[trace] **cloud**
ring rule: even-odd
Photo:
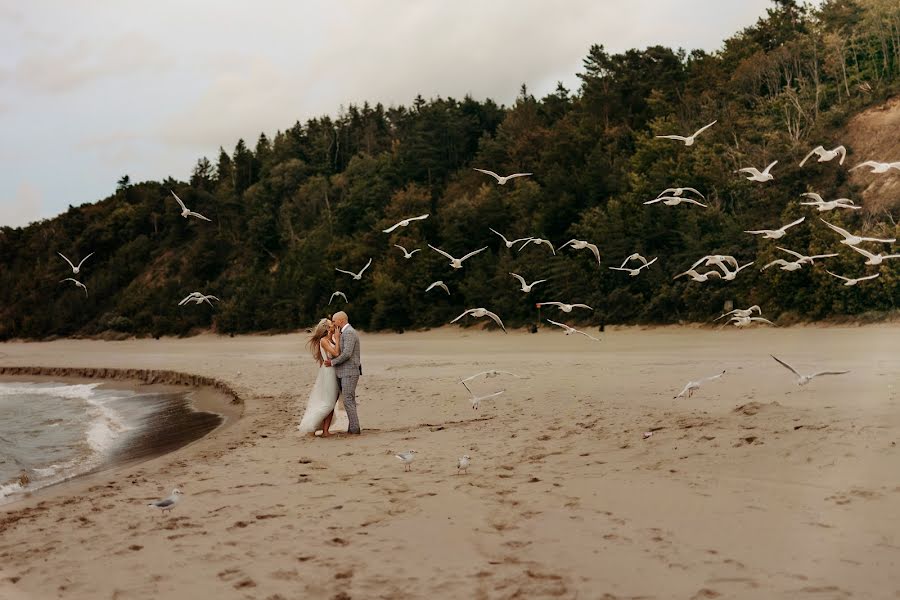
[[[42,218],[43,200],[41,192],[28,182],[21,182],[18,187],[13,199],[0,201],[0,226],[6,226],[17,227],[26,225]]]
[[[151,72],[163,70],[174,62],[165,49],[152,40],[140,34],[129,33],[107,40],[81,39],[71,43],[68,47],[56,50],[36,49],[24,55],[19,61],[14,70],[15,81],[28,90],[53,94],[67,92],[88,86],[100,79],[126,76],[142,72]]]

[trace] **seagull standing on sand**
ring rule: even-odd
[[[164,499],[149,503],[147,506],[159,509],[162,514],[164,514],[172,510],[178,502],[183,493],[176,488],[172,492],[170,496]]]
[[[593,311],[593,308],[585,304],[575,303],[577,304],[569,304],[553,301],[555,302],[543,302],[538,304],[538,307],[545,306],[543,305],[555,306],[559,308],[559,310],[565,313],[571,313],[574,308],[584,308]]]
[[[501,176],[494,172],[493,171],[476,168],[473,169],[477,171],[491,176],[496,179],[497,183],[500,185],[504,185],[510,180],[514,178],[529,176],[534,173],[516,173],[506,176]]]
[[[770,172],[773,166],[779,162],[777,160],[770,163],[761,173],[756,167],[750,167],[739,169],[736,173],[744,173],[748,174],[747,181],[765,182],[773,180],[774,176]]]
[[[689,136],[683,136],[671,134],[667,135],[657,135],[656,138],[672,139],[684,142],[684,146],[692,146],[694,143],[697,136],[718,121],[714,119],[714,121],[702,127]]]
[[[75,283],[77,287],[79,287],[83,289],[85,293],[86,296],[88,296],[88,291],[86,286],[81,282],[73,278],[67,278],[65,279],[60,281],[60,282],[71,281]]]
[[[511,241],[509,240],[502,234],[492,228],[488,228],[491,232],[501,237],[504,243],[508,249],[511,249],[516,243],[531,240],[532,238],[530,237],[515,239]]]
[[[84,262],[94,254],[94,252],[91,252],[80,261],[77,266],[73,265],[73,264],[66,256],[59,252],[56,253],[65,260],[69,265],[72,269],[72,274],[79,274],[80,269]]]
[[[646,205],[654,204],[660,202],[668,206],[676,206],[684,202],[694,204],[705,208],[708,206],[694,199],[681,196],[662,196],[642,203]]]
[[[521,284],[521,290],[523,293],[527,293],[531,292],[533,287],[537,284],[548,281],[545,279],[541,279],[537,280],[528,285],[523,277],[515,273],[510,272],[509,274],[518,280]]]
[[[811,192],[801,194],[801,196],[812,198],[813,202],[800,202],[800,205],[809,206],[816,206],[819,212],[824,212],[833,210],[837,208],[842,208],[854,210],[860,210],[862,206],[856,206],[854,202],[847,198],[841,198],[830,201],[826,201],[817,193]]]
[[[401,249],[404,255],[404,258],[407,259],[411,258],[415,253],[420,251],[422,249],[413,249],[412,251],[408,251],[402,246],[394,243],[394,247]]]
[[[411,471],[411,465],[417,453],[415,450],[409,450],[395,455],[395,457],[403,463],[404,467],[404,471]]]
[[[458,259],[440,249],[428,244],[429,248],[450,259],[450,266],[455,269],[461,269],[463,261],[488,249],[488,247],[484,247],[469,253]]]
[[[882,264],[883,261],[889,259],[900,258],[900,254],[894,254],[888,255],[880,254],[874,254],[856,246],[850,246],[852,250],[864,255],[867,259],[864,264],[875,266]]]
[[[594,255],[599,265],[600,265],[600,255],[598,247],[594,244],[582,240],[572,239],[567,242],[558,248],[557,250],[561,250],[570,245],[574,250],[585,249],[590,249]]]
[[[457,470],[457,476],[462,472],[467,474],[467,470],[470,464],[470,455],[464,455],[458,459]]]
[[[181,211],[181,215],[183,218],[187,218],[191,216],[207,221],[211,221],[212,220],[196,212],[192,211],[187,208],[183,202],[174,192],[170,190],[170,191],[180,206],[182,210]]]
[[[539,245],[543,244],[548,246],[555,257],[556,253],[552,243],[549,240],[541,238],[530,238],[522,244],[518,249],[519,253],[526,246],[529,244],[534,244]]]
[[[442,289],[450,296],[450,291],[446,285],[443,281],[439,280],[432,283],[425,289],[426,293],[437,287]]]
[[[478,318],[484,317],[486,316],[493,320],[505,333],[508,333],[500,318],[494,313],[484,308],[479,307],[467,310],[450,322],[453,323],[468,315]]]
[[[566,336],[573,334],[579,334],[584,336],[594,341],[601,341],[597,338],[568,325],[548,319],[547,320],[548,322],[559,327],[563,329]]]
[[[801,223],[805,220],[805,216],[800,218],[775,230],[746,230],[743,232],[756,235],[763,235],[765,239],[779,239],[784,236],[789,228]]]
[[[820,145],[811,150],[798,165],[802,167],[808,159],[814,155],[818,155],[818,159],[817,162],[827,162],[832,160],[838,156],[840,156],[839,164],[842,165],[846,157],[846,149],[842,144],[831,150],[827,150],[822,146]]]
[[[880,276],[880,272],[872,275],[856,278],[849,278],[842,276],[836,274],[826,269],[826,272],[830,275],[834,277],[843,280],[845,283],[842,285],[849,286],[856,286],[859,282],[876,278]]]
[[[869,160],[850,168],[850,172],[863,167],[870,167],[870,173],[880,174],[888,172],[891,169],[895,169],[900,170],[900,162],[894,162],[886,163]]]
[[[855,246],[865,241],[884,243],[892,243],[897,242],[895,238],[886,239],[867,237],[858,236],[850,233],[846,230],[830,223],[820,218],[821,221],[826,224],[829,228],[843,236],[845,238],[839,242],[849,246]]]
[[[726,371],[724,369],[721,373],[694,381],[689,381],[678,395],[673,398],[674,399],[686,396],[690,398],[696,389],[697,391],[704,383],[718,379],[722,377]]]
[[[807,384],[815,377],[827,375],[837,375],[849,373],[849,370],[839,371],[823,371],[814,373],[807,375],[802,375],[791,366],[773,355],[770,355],[774,360],[790,371],[796,376],[798,385],[802,386]]]
[[[360,281],[365,270],[371,265],[373,259],[371,257],[364,267],[357,273],[355,273],[341,269],[335,268],[336,271],[347,274],[352,276],[353,280]]]
[[[328,305],[330,305],[336,296],[338,296],[342,297],[344,302],[348,304],[348,300],[345,294],[341,291],[334,291],[330,298]]]
[[[405,219],[400,221],[387,229],[383,230],[383,233],[390,233],[400,227],[407,227],[411,222],[421,220],[427,219],[429,216],[429,214],[425,214],[419,216]]]

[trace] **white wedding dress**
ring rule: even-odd
[[[343,403],[336,400],[339,394],[338,380],[334,368],[322,365],[318,370],[317,377],[307,403],[305,411],[298,426],[298,430],[303,433],[314,433],[320,431],[324,420],[331,411],[335,413],[328,433],[341,432],[346,432],[349,424],[347,415],[343,407]],[[320,349],[323,359],[327,358],[324,351]]]

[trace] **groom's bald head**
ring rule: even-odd
[[[338,328],[341,328],[349,322],[348,315],[343,311],[339,311],[333,314],[332,320]]]

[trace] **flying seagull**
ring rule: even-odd
[[[781,247],[776,246],[777,249],[788,253],[797,258],[797,263],[801,264],[813,264],[816,259],[826,258],[840,256],[836,253],[806,256],[797,252]]]
[[[609,269],[614,270],[624,271],[628,272],[631,277],[634,277],[638,275],[642,269],[647,268],[652,264],[658,260],[658,256],[654,258],[648,262],[648,261],[639,255],[636,255],[642,259],[643,264],[636,269],[628,268],[623,267],[628,261],[631,257],[624,262],[623,262],[621,267],[609,267]]]
[[[373,259],[371,257],[364,267],[357,273],[355,273],[341,269],[335,268],[336,271],[347,274],[352,276],[353,279],[358,281],[361,280],[362,276],[365,271],[371,264]]]
[[[754,310],[761,315],[761,308],[757,305],[753,305],[746,309],[735,309],[721,315],[713,320],[716,321],[727,316],[735,315],[741,317],[748,317],[752,316]]]
[[[856,246],[850,246],[852,250],[864,255],[867,259],[864,264],[869,265],[880,265],[884,260],[889,259],[900,258],[900,254],[892,254],[888,255],[880,254],[874,254]]]
[[[196,304],[201,304],[205,301],[211,306],[213,306],[211,300],[221,301],[221,300],[213,295],[206,295],[200,292],[195,291],[190,294],[179,302],[178,305],[181,306],[188,304],[192,302]]]
[[[450,266],[455,269],[461,269],[463,261],[485,250],[489,247],[484,247],[469,253],[458,259],[440,249],[428,244],[429,248],[450,259]]]
[[[182,218],[187,218],[191,216],[207,221],[211,221],[212,220],[196,212],[192,211],[187,208],[183,202],[174,192],[170,190],[170,191],[182,209],[181,214]]]
[[[671,194],[671,196],[678,197],[682,196],[686,191],[692,192],[705,199],[705,196],[700,192],[694,188],[690,187],[672,187],[664,190],[658,194],[658,198],[662,197],[668,194]]]
[[[484,400],[494,398],[504,393],[506,390],[500,390],[500,391],[485,395],[481,396],[477,396],[470,392],[471,397],[470,400],[473,410],[479,410],[480,402]]]
[[[512,248],[515,244],[519,242],[531,240],[533,238],[529,237],[516,239],[510,241],[502,234],[492,228],[489,228],[490,231],[495,234],[502,238],[503,241],[507,248]]]
[[[73,264],[66,256],[59,252],[56,253],[63,258],[69,265],[72,269],[72,274],[78,274],[83,263],[95,253],[91,252],[80,261],[77,266],[73,265]]]
[[[724,375],[725,371],[724,369],[721,373],[694,381],[689,381],[678,395],[673,398],[674,399],[686,396],[690,398],[696,389],[697,391],[704,383],[718,379]]]
[[[750,181],[763,182],[774,180],[774,176],[770,172],[771,168],[779,162],[776,160],[771,163],[761,172],[756,167],[750,167],[739,169],[736,173],[745,173],[749,175],[745,178]]]
[[[585,249],[589,249],[594,254],[599,266],[600,264],[600,255],[598,247],[594,244],[582,240],[572,239],[567,242],[558,248],[557,250],[561,250],[570,245],[574,250]]]
[[[784,259],[777,259],[762,267],[761,271],[763,271],[774,265],[779,265],[781,270],[790,271],[795,271],[801,269],[804,263],[800,261],[789,262]]]
[[[333,292],[329,300],[328,306],[329,305],[330,305],[336,296],[338,296],[342,297],[344,302],[348,304],[348,300],[344,292],[340,291],[337,291]]]
[[[779,239],[785,235],[788,228],[792,227],[801,223],[805,220],[805,216],[800,218],[775,230],[746,230],[743,232],[756,235],[763,235],[765,239]]]
[[[840,156],[839,164],[842,165],[846,157],[846,149],[842,144],[831,150],[827,150],[822,146],[820,145],[811,150],[798,165],[802,168],[806,161],[815,154],[819,157],[817,162],[827,162],[832,160],[838,156]]]
[[[575,303],[577,304],[569,304],[553,301],[555,302],[543,302],[538,304],[539,307],[546,305],[550,305],[558,307],[560,311],[567,313],[571,313],[574,308],[584,308],[593,311],[593,308],[585,304]]]
[[[518,249],[519,253],[526,246],[529,244],[534,244],[539,245],[543,244],[548,246],[552,250],[553,255],[557,255],[552,243],[549,240],[540,238],[530,238],[522,244]]]
[[[434,282],[427,287],[425,291],[428,292],[437,287],[441,288],[450,296],[450,291],[443,281],[439,280]]]
[[[497,370],[489,370],[480,372],[463,379],[459,382],[469,389],[466,383],[483,376],[487,379],[496,377],[500,375],[509,375],[518,379],[524,378],[509,371]]]
[[[885,243],[892,243],[897,242],[895,238],[886,239],[866,237],[858,236],[850,233],[846,230],[830,223],[821,218],[819,219],[830,228],[844,237],[844,238],[840,243],[850,246],[855,246],[865,241]]]
[[[468,315],[478,318],[484,317],[486,316],[493,320],[496,324],[500,326],[504,333],[508,333],[499,317],[494,313],[484,308],[479,307],[479,308],[468,309],[450,322],[453,323]]]
[[[402,246],[394,243],[394,247],[401,249],[404,255],[404,258],[407,259],[411,258],[415,253],[420,251],[422,249],[413,249],[412,251],[408,251]]]
[[[548,319],[545,320],[550,323],[559,327],[563,329],[566,336],[573,334],[579,334],[584,336],[594,341],[600,341],[599,339],[568,325]]]
[[[891,169],[895,169],[900,170],[900,162],[894,162],[886,163],[869,160],[850,168],[850,172],[863,167],[870,167],[870,173],[874,173],[878,174],[885,173]]]
[[[180,497],[183,493],[179,489],[174,489],[169,497],[148,504],[147,506],[159,509],[163,515],[164,514],[172,510],[178,502]]]
[[[473,169],[485,174],[489,175],[496,179],[497,183],[500,185],[504,185],[511,179],[521,177],[529,176],[534,173],[516,173],[506,176],[501,176],[494,172],[493,171],[476,168]]]
[[[849,278],[842,276],[836,274],[826,269],[826,272],[834,277],[843,280],[845,283],[842,285],[849,286],[854,286],[862,281],[869,280],[879,277],[881,273],[877,273],[872,275],[856,278]]]
[[[684,142],[684,146],[692,146],[694,143],[697,136],[705,130],[717,122],[715,119],[714,121],[702,127],[689,136],[688,137],[673,134],[667,135],[657,135],[656,138],[672,139]]]
[[[731,271],[723,264],[718,265],[723,272],[721,278],[726,281],[733,281],[736,277],[739,272],[755,263],[752,261],[737,268],[733,271]]]
[[[735,269],[739,268],[739,264],[736,258],[730,255],[707,255],[696,261],[691,267],[691,269],[695,269],[703,263],[703,266],[707,266],[707,267],[715,265],[721,268],[726,264],[732,265]]]
[[[845,198],[841,198],[830,201],[826,201],[818,194],[814,192],[807,192],[800,195],[814,200],[810,202],[800,202],[801,205],[810,206],[816,206],[819,212],[824,212],[833,210],[837,208],[842,208],[854,210],[859,210],[863,207],[857,206],[852,200]]]
[[[537,280],[528,285],[523,277],[515,273],[510,272],[509,274],[518,280],[521,284],[521,290],[523,293],[527,293],[531,292],[533,287],[538,284],[547,281],[546,279],[541,279]]]
[[[427,219],[429,216],[429,214],[425,214],[419,216],[405,219],[400,221],[387,229],[383,230],[383,233],[390,233],[400,227],[407,227],[411,222],[421,220]]]
[[[411,464],[413,461],[417,452],[414,450],[409,450],[395,455],[395,457],[403,463],[404,467],[404,471],[411,471]]]
[[[717,271],[713,270],[704,273],[700,273],[693,268],[692,268],[672,278],[675,279],[685,276],[689,276],[694,282],[706,282],[711,277],[721,278],[721,274]]]
[[[684,202],[694,204],[705,208],[709,206],[694,199],[682,196],[662,196],[642,203],[646,205],[654,204],[660,202],[668,206],[676,206]]]
[[[817,372],[807,375],[802,375],[791,366],[773,355],[770,355],[774,360],[790,371],[796,376],[798,385],[803,386],[810,382],[815,377],[827,375],[837,375],[849,373],[849,370],[841,371],[825,371]]]
[[[774,326],[774,323],[773,323],[767,319],[760,317],[754,317],[748,316],[742,317],[738,316],[734,316],[729,320],[734,325],[740,328],[746,327],[754,322],[763,322]]]
[[[73,278],[67,278],[65,279],[60,281],[60,282],[71,281],[75,283],[77,287],[79,287],[83,289],[85,293],[86,297],[88,295],[88,291],[86,286],[81,282]]]

